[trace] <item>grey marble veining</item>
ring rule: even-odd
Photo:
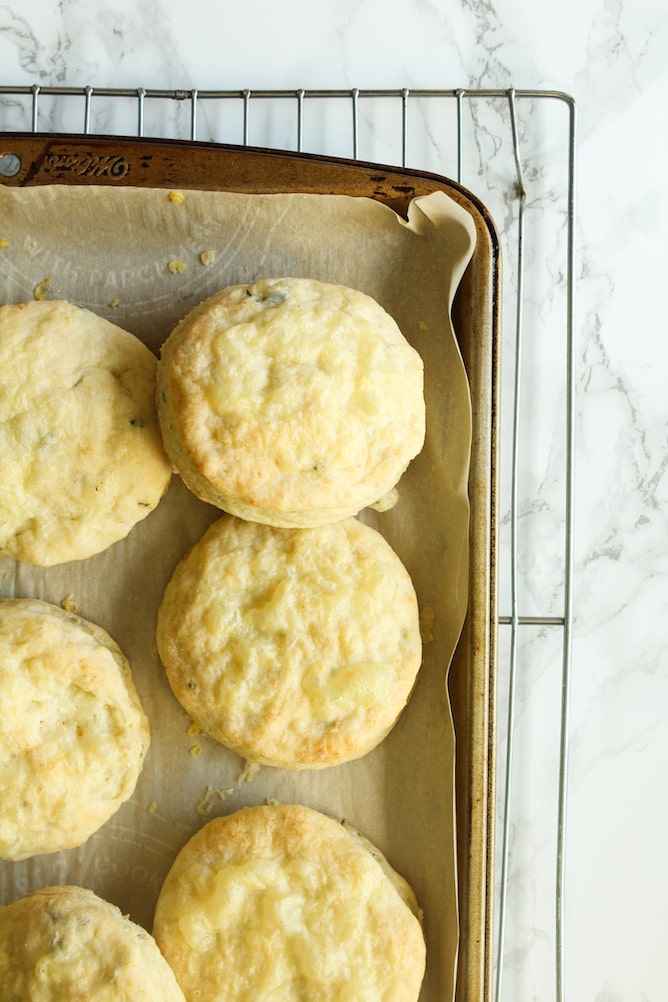
[[[662,949],[665,936],[668,719],[666,488],[666,375],[668,364],[663,266],[668,217],[665,189],[668,19],[660,0],[576,2],[530,8],[520,0],[462,1],[447,8],[435,2],[296,2],[290,5],[153,2],[46,3],[29,0],[0,5],[0,84],[189,88],[408,87],[554,88],[574,95],[578,108],[576,343],[577,420],[574,633],[566,905],[566,980],[569,1002],[662,1002],[666,995]],[[537,109],[523,136],[531,235],[527,270],[527,356],[523,394],[525,441],[520,498],[522,603],[529,613],[559,609],[563,596],[563,380],[559,340],[564,310],[563,111],[553,117]],[[544,629],[524,634],[521,648],[503,997],[521,1002],[554,997],[553,895],[560,652],[554,633]],[[499,110],[471,110],[472,148],[463,181],[475,192],[482,170],[499,180],[489,193],[490,208],[504,236],[508,291],[517,286],[514,256],[517,203],[508,192],[514,167]],[[428,108],[420,109],[427,141],[410,151],[425,169],[451,168],[452,157]],[[395,156],[390,142],[377,132],[362,155],[374,159]],[[328,149],[350,151],[349,126],[332,123]],[[22,109],[3,101],[3,128],[21,128]],[[508,492],[503,483],[501,556],[508,552]],[[44,129],[62,129],[57,110],[44,105]],[[112,112],[99,111],[98,126],[117,128]],[[501,708],[508,649],[502,632]],[[262,142],[263,117],[254,116],[255,142]],[[504,356],[510,358],[513,331],[505,330]],[[206,113],[200,127],[213,130],[220,124]],[[508,582],[501,581],[501,604],[508,604]],[[500,715],[500,767],[506,724]],[[511,390],[504,372],[504,401]]]

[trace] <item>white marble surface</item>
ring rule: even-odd
[[[82,85],[197,89],[461,87],[558,89],[574,96],[578,109],[576,537],[565,932],[565,996],[573,1002],[663,1002],[668,993],[662,950],[665,940],[668,719],[666,488],[666,310],[662,299],[667,217],[665,190],[668,20],[662,0],[568,0],[548,8],[521,0],[439,3],[428,0],[361,0],[221,3],[142,0],[91,3],[12,0],[0,6],[0,84]],[[553,631],[526,633],[520,652],[507,923],[503,967],[503,998],[520,1002],[554,998],[553,888],[560,651]],[[543,209],[535,225],[527,322],[532,331],[525,405],[528,458],[523,462],[521,571],[521,601],[530,613],[559,610],[561,571],[560,538],[563,453],[559,440],[560,388],[552,325],[564,274],[557,247],[560,225],[550,217],[561,181],[533,172],[530,154],[527,198]],[[498,192],[489,196],[512,253],[514,205],[502,194],[506,160],[500,158]],[[416,166],[437,169],[448,160],[435,133]],[[482,156],[493,155],[495,127],[480,125]],[[539,128],[558,148],[564,122]],[[340,153],[347,155],[348,135],[329,137]],[[465,181],[476,190],[476,170]],[[500,589],[507,610],[506,581]],[[513,346],[507,331],[503,351]]]

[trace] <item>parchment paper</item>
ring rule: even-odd
[[[103,626],[126,651],[152,730],[152,746],[134,797],[82,847],[18,863],[0,863],[0,902],[6,903],[40,885],[71,882],[91,888],[149,929],[160,884],[182,844],[211,817],[268,800],[300,802],[348,821],[372,840],[413,887],[423,910],[428,962],[421,1000],[428,1002],[452,997],[458,940],[454,830],[454,739],[446,689],[447,671],[465,614],[468,566],[468,513],[467,480],[471,430],[468,385],[451,327],[450,312],[454,292],[473,251],[475,232],[470,216],[441,191],[412,202],[408,222],[373,200],[324,195],[243,195],[184,191],[182,201],[171,201],[167,191],[52,186],[22,189],[0,187],[0,302],[32,300],[37,286],[51,299],[67,298],[134,332],[157,351],[176,322],[197,302],[225,285],[274,276],[307,276],[357,287],[373,296],[391,313],[424,360],[427,425],[426,446],[400,481],[398,505],[384,513],[365,511],[359,517],[383,532],[413,576],[423,618],[424,658],[414,695],[392,733],[375,751],[355,762],[321,771],[293,773],[266,768],[250,774],[242,760],[196,730],[171,694],[155,649],[155,614],[166,582],[179,559],[220,513],[192,497],[176,475],[161,505],[125,539],[94,558],[44,570],[0,557],[0,595],[74,602],[80,615]]]

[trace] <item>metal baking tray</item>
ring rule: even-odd
[[[495,780],[495,685],[496,663],[497,404],[501,274],[500,245],[494,224],[484,204],[457,182],[432,174],[362,162],[256,148],[194,142],[71,135],[4,133],[0,136],[1,183],[16,186],[57,185],[108,185],[171,189],[175,188],[255,194],[298,193],[342,195],[374,199],[404,217],[412,198],[442,190],[471,216],[476,230],[476,246],[453,303],[453,322],[471,392],[473,431],[469,483],[470,515],[468,612],[448,677],[456,741],[456,800],[458,901],[460,928],[456,983],[457,1002],[486,1002],[491,997]]]

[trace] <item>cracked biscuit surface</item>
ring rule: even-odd
[[[130,666],[116,642],[99,627],[44,601],[25,599],[0,599],[0,859],[16,860],[78,846],[102,826],[133,793],[150,743],[149,726],[132,679]]]
[[[304,278],[279,278],[225,288],[198,305],[177,325],[163,346],[158,371],[158,411],[165,446],[186,485],[200,498],[240,517],[279,526],[313,526],[354,514],[388,494],[423,446],[425,430],[422,360],[386,311],[368,295],[348,287]]]
[[[424,974],[425,948],[419,909],[409,884],[391,869],[376,848],[332,818],[297,803],[244,808],[231,815],[208,822],[180,851],[164,883],[156,907],[153,935],[177,977],[188,1002],[254,1002],[258,999],[296,1002],[416,1002]]]
[[[64,301],[42,301],[0,306],[0,552],[29,563],[47,566],[93,556],[123,537],[159,503],[174,473],[163,447],[155,407],[156,356],[137,337],[89,311]]]
[[[150,934],[122,914],[118,908],[84,887],[58,886],[39,889],[0,909],[0,996],[4,1002],[100,1002],[185,1002],[175,977]]]
[[[254,763],[293,769],[320,768],[357,758],[374,748],[387,734],[408,702],[418,672],[422,654],[417,597],[408,571],[380,533],[353,517],[322,526],[298,529],[275,528],[225,515],[214,523],[177,566],[167,586],[158,613],[157,644],[172,690],[187,712],[210,735]]]

